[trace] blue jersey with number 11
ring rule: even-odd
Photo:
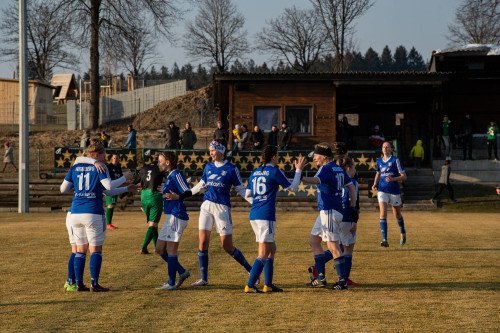
[[[105,189],[101,182],[102,179],[111,178],[106,168],[106,173],[99,173],[94,165],[84,164],[75,164],[69,171],[65,178],[66,181],[73,183],[74,189],[74,197],[70,210],[72,214],[85,214],[83,213],[104,215],[103,202],[102,194]]]
[[[314,177],[318,178],[321,182],[317,186],[318,192],[317,196],[318,204],[318,210],[328,210],[333,209],[341,212],[343,211],[342,200],[342,194],[344,186],[350,185],[352,181],[343,168],[339,166],[334,162],[330,162],[325,165],[321,166]]]
[[[261,220],[276,221],[275,213],[276,209],[276,195],[280,185],[284,188],[288,188],[291,184],[282,171],[271,165],[267,165],[263,168],[259,168],[253,171],[248,182],[247,189],[252,190],[253,200],[250,213],[250,220]]]

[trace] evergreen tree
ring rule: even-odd
[[[237,73],[243,72],[247,72],[247,70],[244,64],[242,64],[238,59],[236,60],[235,60],[231,67],[230,72]]]
[[[381,70],[384,71],[392,71],[393,69],[393,61],[392,54],[388,46],[386,45],[383,50],[381,56]]]
[[[362,54],[359,52],[354,51],[352,54],[347,52],[346,57],[346,58],[350,60],[349,69],[349,71],[359,71],[363,70],[364,64],[364,60]]]
[[[150,73],[150,79],[153,80],[157,80],[158,78],[158,77],[154,64],[151,68]]]
[[[426,71],[426,66],[421,55],[416,50],[413,46],[409,52],[408,59],[408,69],[411,71]]]
[[[363,69],[369,71],[379,71],[381,67],[381,62],[378,53],[375,51],[370,47],[366,52],[364,58],[364,62]]]
[[[162,80],[168,80],[170,77],[169,71],[168,68],[169,67],[163,66],[160,69],[160,73],[159,78]]]
[[[406,48],[401,45],[396,48],[394,55],[394,70],[397,71],[403,71],[408,70],[408,56]]]
[[[179,80],[181,78],[181,74],[178,66],[176,62],[175,62],[173,66],[172,73],[172,79],[177,80]]]
[[[250,72],[251,73],[256,71],[256,65],[254,60],[252,59],[250,59],[247,63],[247,67],[246,65],[248,72]]]

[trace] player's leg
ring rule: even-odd
[[[351,232],[356,224],[352,222],[342,222],[341,227],[341,237],[340,244],[343,245],[343,255],[345,263],[347,285],[355,286],[359,286],[359,283],[353,282],[350,278],[350,274],[352,266],[352,259],[353,251],[356,240],[356,232]]]
[[[395,217],[397,220],[398,225],[400,229],[400,243],[401,245],[405,245],[406,241],[406,235],[405,224],[404,219],[401,213],[401,203],[402,205],[401,196],[399,195],[392,195],[391,197],[391,201],[393,213]]]
[[[208,282],[208,268],[209,262],[208,251],[210,240],[211,231],[213,227],[214,222],[214,218],[212,213],[210,209],[214,204],[207,200],[203,202],[200,208],[199,223],[199,240],[198,255],[201,278],[193,283],[192,282],[192,286],[205,286]]]
[[[389,195],[385,193],[381,192],[378,192],[377,197],[378,195],[379,207],[379,214],[380,218],[379,220],[382,237],[381,246],[386,247],[390,246],[387,240],[387,207],[389,199]]]
[[[74,237],[70,217],[72,213],[68,212],[66,218],[66,226],[68,233],[69,240],[71,247],[71,253],[70,257],[68,261],[68,276],[66,281],[63,287],[68,291],[76,291],[76,279],[74,267],[74,259],[76,255],[77,251],[77,247],[76,242]]]
[[[334,258],[334,268],[337,273],[338,277],[338,281],[333,287],[333,289],[347,289],[346,266],[341,247],[340,248],[341,232],[342,214],[334,209],[328,211],[328,224],[323,226],[327,229],[324,235],[324,237],[327,242],[328,249],[330,250]]]
[[[106,229],[105,224],[105,215],[88,214],[91,215],[91,219],[90,223],[86,227],[86,232],[88,237],[89,243],[89,247],[91,254],[90,262],[89,264],[90,268],[91,280],[91,291],[96,292],[105,292],[109,291],[109,288],[104,288],[99,284],[99,280],[100,272],[102,264],[102,246],[105,239],[105,233]]]
[[[275,255],[277,247],[275,242],[273,242],[273,246],[271,247],[271,251],[269,255],[264,266],[264,292],[281,292],[284,290],[274,285],[273,281],[274,269],[274,263]]]
[[[85,226],[82,222],[84,220],[83,215],[90,215],[88,214],[71,214],[69,218],[71,222],[72,231],[77,248],[74,260],[74,268],[77,287],[76,291],[89,291],[90,289],[85,286],[83,280],[86,259],[86,255],[88,248],[88,241]]]
[[[106,225],[107,229],[118,229],[112,223],[112,219],[118,196],[105,196],[106,204],[106,213],[105,211],[106,218]]]
[[[217,232],[220,234],[221,242],[224,249],[231,257],[244,267],[247,272],[251,271],[252,267],[247,261],[244,255],[238,248],[234,247],[233,242],[232,235],[233,227],[230,207],[223,205],[219,204],[215,204],[213,207],[215,227]]]
[[[255,260],[253,265],[251,269],[250,275],[246,286],[245,287],[245,292],[250,293],[259,293],[258,289],[256,289],[255,284],[263,270],[269,255],[274,247],[274,242],[263,242],[259,244],[258,256]],[[269,292],[271,289],[269,286]]]

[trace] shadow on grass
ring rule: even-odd
[[[62,300],[58,301],[54,300],[55,301],[50,301],[32,302],[28,302],[8,303],[0,303],[0,307],[10,306],[14,306],[39,305],[47,305],[62,304],[69,303],[67,304],[75,303],[79,303],[86,302],[86,300]]]
[[[364,249],[355,250],[355,252],[371,253],[388,252],[473,252],[494,251],[492,252],[499,251],[500,253],[500,248],[445,248],[441,249],[435,248],[418,248],[402,247],[397,248],[390,248],[388,249],[382,248],[374,250],[362,250]]]
[[[497,291],[500,290],[500,282],[451,282],[429,283],[402,283],[380,284],[381,283],[373,284],[363,284],[359,287],[350,288],[352,289],[375,290],[382,290],[387,291],[388,289],[393,290],[420,290],[424,289],[429,290],[447,290],[451,291],[462,290],[473,290],[477,291],[484,290],[493,290]]]

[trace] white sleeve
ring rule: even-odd
[[[119,187],[112,190],[106,190],[105,189],[104,194],[108,196],[113,196],[128,192],[128,188],[126,187]]]
[[[301,169],[297,169],[295,173],[295,175],[291,185],[287,188],[284,190],[289,190],[293,192],[297,191],[299,185],[301,180],[301,175],[302,171]]]
[[[247,201],[251,204],[253,203],[253,199],[252,190],[250,189],[246,189],[246,193],[245,194],[244,199]]]
[[[64,180],[62,184],[60,186],[60,192],[62,193],[66,193],[70,191],[73,187],[73,183],[66,180]]]
[[[106,190],[112,190],[116,188],[125,182],[126,180],[125,176],[123,176],[117,179],[113,180],[110,179],[108,173],[108,178],[103,179],[101,180],[101,184],[103,185]]]
[[[205,182],[202,180],[200,180],[199,183],[192,188],[191,189],[192,194],[194,195],[199,193],[201,189],[205,188],[206,186]]]
[[[74,165],[77,164],[89,164],[93,165],[98,161],[95,159],[91,158],[82,156],[78,156],[75,160]]]
[[[246,191],[244,186],[242,185],[237,185],[239,186],[235,186],[235,189],[238,194],[244,199],[251,204],[253,200],[251,199],[247,199],[246,195]]]

